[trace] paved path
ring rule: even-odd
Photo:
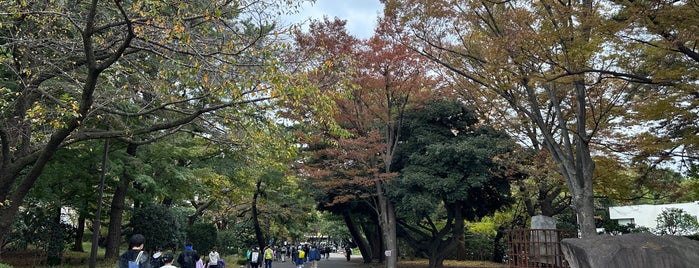
[[[343,253],[330,253],[330,259],[321,259],[318,263],[318,268],[357,268],[370,267],[369,265],[363,264],[363,261],[360,255],[353,255],[348,263]],[[287,260],[286,262],[274,262],[272,268],[295,268],[295,265]],[[311,268],[311,263],[305,263],[303,268]]]

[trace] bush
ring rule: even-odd
[[[467,233],[466,236],[465,246],[466,248],[466,258],[469,260],[491,260],[493,252],[494,244],[494,236],[490,235],[475,233]]]
[[[129,225],[130,228],[125,232],[127,238],[134,234],[143,234],[146,238],[145,249],[150,250],[158,247],[167,248],[177,248],[181,247],[177,242],[184,241],[184,231],[172,210],[163,206],[154,204],[135,209]]]
[[[8,264],[0,263],[0,268],[12,268],[14,267]]]
[[[195,250],[196,250],[202,255],[209,252],[213,247],[217,241],[217,232],[216,228],[213,224],[209,223],[194,223],[187,231],[188,242],[191,242]]]

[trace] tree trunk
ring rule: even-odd
[[[254,193],[252,202],[251,206],[252,220],[254,225],[254,229],[257,243],[261,250],[263,247],[264,249],[265,243],[258,216],[257,203],[259,195],[261,192],[261,186],[262,180],[261,178],[256,181],[256,188]]]
[[[381,227],[386,253],[386,268],[397,268],[397,254],[396,221],[394,208],[392,204],[383,193],[383,182],[377,182],[376,184],[379,204],[380,209],[379,214],[379,222]]]
[[[348,210],[343,210],[342,215],[346,225],[353,239],[357,245],[362,255],[364,263],[371,263],[372,261],[371,247],[365,238],[360,234],[358,229],[354,223]]]
[[[83,205],[85,206],[79,211],[77,228],[76,229],[76,236],[74,240],[74,244],[71,250],[77,252],[84,252],[84,248],[82,242],[84,238],[85,224],[86,223],[87,205]]]
[[[122,177],[123,179],[122,183],[117,187],[112,200],[110,211],[109,223],[105,253],[105,258],[113,260],[118,258],[121,239],[121,230],[123,218],[123,214],[125,207],[125,202],[128,189],[132,180],[131,175],[127,172],[125,172]],[[127,154],[135,158],[138,145],[134,144],[129,144],[127,147]]]
[[[362,229],[364,233],[364,237],[367,239],[371,249],[370,255],[372,256],[373,260],[383,263],[385,258],[383,253],[384,249],[383,241],[382,236],[381,229],[376,218],[370,220],[374,221],[376,222],[364,222],[362,225]]]

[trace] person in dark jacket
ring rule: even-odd
[[[193,249],[193,247],[191,243],[187,243],[185,246],[185,250],[180,253],[177,260],[181,268],[194,268],[196,267],[196,263],[199,259],[200,257],[197,252],[197,251]]]
[[[145,237],[140,234],[133,234],[129,240],[129,249],[124,253],[120,257],[118,268],[129,268],[129,261],[133,261],[139,264],[139,268],[152,268],[149,259],[149,254],[143,251],[145,241]]]

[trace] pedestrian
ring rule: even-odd
[[[293,261],[297,268],[303,268],[305,260],[305,253],[302,248],[302,246],[298,246],[298,249],[293,256]]]
[[[270,246],[266,246],[264,249],[264,268],[272,268],[272,264],[274,253],[271,247]]]
[[[286,258],[290,260],[291,261],[293,261],[292,257],[291,259],[293,248],[294,250],[293,244],[289,244],[291,245],[287,245],[286,250]]]
[[[197,251],[193,249],[193,247],[191,243],[186,243],[185,248],[185,250],[180,253],[177,259],[177,261],[181,268],[196,268],[196,263],[200,260],[200,256],[198,255]]]
[[[259,247],[254,247],[251,252],[248,261],[250,263],[250,267],[253,268],[258,268],[260,264],[260,263],[263,259],[259,250]]]
[[[151,262],[151,267],[154,268],[158,268],[163,266],[164,264],[163,259],[162,261],[163,253],[162,249],[163,248],[159,247],[157,249],[156,247],[156,252],[152,255]]]
[[[352,250],[350,246],[348,244],[345,248],[345,253],[347,261],[350,261],[352,253]]]
[[[164,264],[162,267],[163,268],[177,268],[177,267],[172,265],[172,264],[174,261],[174,256],[172,253],[168,252],[169,253],[165,253],[162,257],[162,260]]]
[[[332,248],[328,246],[326,246],[325,249],[325,259],[328,260],[331,252],[332,250]]]
[[[308,254],[310,250],[309,244],[306,244],[303,247],[304,252],[305,250],[305,257],[304,261],[307,262],[309,261],[308,256]]]
[[[124,253],[120,257],[118,268],[123,268],[136,267],[145,268],[151,268],[148,253],[144,254],[143,247],[144,249],[145,237],[140,234],[133,234],[129,240],[129,249]]]
[[[218,252],[217,253],[217,248],[218,247],[214,246],[208,255],[208,267],[211,268],[219,268],[218,266],[220,258],[220,256]]]
[[[318,262],[321,258],[320,252],[319,251],[315,245],[312,245],[309,253],[308,254],[309,261],[311,264],[311,268],[317,268],[318,266]]]

